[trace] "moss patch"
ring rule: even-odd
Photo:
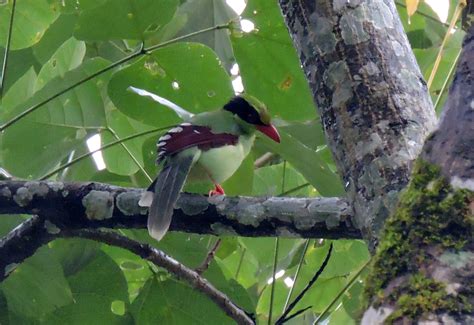
[[[449,298],[443,284],[432,279],[426,278],[420,271],[424,265],[429,265],[432,261],[426,250],[436,248],[443,250],[450,250],[457,251],[472,243],[474,230],[474,219],[469,209],[469,202],[473,200],[473,193],[466,190],[454,190],[449,184],[448,180],[442,176],[439,168],[419,159],[414,169],[411,182],[408,187],[402,194],[395,214],[387,220],[380,244],[375,255],[372,269],[367,281],[366,294],[372,298],[375,306],[387,303],[396,305],[400,308],[395,312],[415,318],[424,313],[443,310],[454,313],[460,312],[456,302],[450,298],[464,300],[464,294]],[[408,280],[402,281],[401,285],[389,292],[386,288],[390,281],[401,276],[408,276]],[[472,291],[466,295],[473,295]]]

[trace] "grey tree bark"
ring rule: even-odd
[[[395,206],[399,192],[407,185],[411,163],[419,154],[425,138],[435,127],[436,119],[427,89],[405,34],[393,1],[389,0],[353,0],[349,1],[331,0],[280,0],[280,6],[310,86],[327,138],[340,173],[343,178],[349,201],[353,206],[356,225],[362,232],[373,248],[377,243],[378,235],[386,219]]]

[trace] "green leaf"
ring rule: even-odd
[[[285,176],[285,190],[282,189],[283,167],[283,162],[281,164],[263,167],[256,170],[255,173],[253,188],[253,195],[260,196],[264,195],[271,196],[275,196],[279,195],[283,192],[307,183],[306,179],[296,170],[289,164],[286,165]],[[293,196],[302,196],[307,197],[311,195],[315,190],[308,186],[290,194]]]
[[[283,131],[280,132],[281,140],[280,145],[264,137],[260,138],[263,144],[268,147],[270,151],[277,153],[284,159],[291,163],[293,167],[299,171],[317,190],[322,196],[329,196],[327,197],[342,195],[344,192],[339,176],[331,170],[329,166],[317,151],[313,150],[297,140],[292,136]]]
[[[73,13],[77,13],[81,12],[85,10],[89,10],[99,6],[103,4],[107,0],[79,0],[81,1],[73,0],[61,0],[61,6],[60,8],[62,13],[70,14]],[[56,1],[54,0],[49,0],[52,1]]]
[[[94,259],[95,259],[100,248],[100,244],[96,242],[87,240],[71,238],[69,239],[58,239],[50,243],[48,246],[53,250],[62,266],[65,276],[70,276],[77,273]]]
[[[85,42],[75,40],[74,38],[71,38],[63,43],[52,56],[42,67],[38,75],[36,87],[36,91],[40,89],[48,83],[48,82],[56,77],[64,77],[65,73],[78,67],[82,63],[86,50]]]
[[[143,161],[142,146],[145,138],[137,138],[109,148],[103,151],[103,156],[108,170],[113,173],[120,175],[131,175],[135,173],[139,170],[139,166],[137,164],[131,157],[132,155],[138,163],[143,167]],[[101,133],[102,145],[116,141],[118,136],[119,139],[141,131],[151,128],[145,125],[140,125],[140,128],[135,128],[130,121],[129,118],[116,109],[114,109],[107,114],[107,130],[105,130]]]
[[[255,26],[255,30],[249,33],[241,35],[234,34],[231,38],[235,56],[238,62],[245,90],[265,102],[272,114],[287,120],[304,120],[316,117],[316,112],[307,81],[300,67],[300,63],[286,27],[277,2],[264,0],[257,0],[249,2],[242,17],[253,22]]]
[[[72,35],[77,18],[77,16],[73,15],[60,15],[56,21],[51,25],[49,27],[42,38],[38,43],[33,46],[33,52],[35,56],[41,64],[45,64],[49,60],[53,54],[65,41],[69,39]]]
[[[22,102],[27,100],[33,95],[35,91],[35,87],[37,76],[33,68],[30,68],[25,74],[18,79],[15,83],[6,93],[1,103],[2,110],[6,113],[11,110],[17,105]]]
[[[17,82],[19,78],[26,74],[28,70],[37,66],[37,61],[33,54],[32,48],[24,48],[26,49],[16,50],[17,51],[10,50],[8,60],[7,69],[7,73],[5,77],[4,89],[3,94],[5,94],[13,84]],[[0,46],[0,56],[3,60],[5,49]]]
[[[170,21],[174,14],[178,4],[177,0],[109,0],[101,5],[89,10],[81,11],[74,36],[79,39],[90,41],[98,40],[129,39],[144,40],[148,30],[155,31],[163,26]]]
[[[129,306],[129,301],[126,281],[122,272],[118,266],[111,257],[104,253],[99,251],[96,256],[77,272],[67,278],[74,299],[72,303],[58,309],[53,312],[46,321],[46,323],[61,324],[88,324],[98,322],[102,324],[123,324],[131,322],[127,314],[123,316],[116,314],[112,309],[112,304],[117,301],[122,302],[127,310]]]
[[[49,4],[47,0],[21,0],[23,1],[18,1],[15,9],[14,24],[12,34],[11,49],[20,49],[29,47],[38,42],[42,37],[49,25],[53,23],[58,16],[59,12],[57,4]],[[5,4],[0,4],[0,44],[5,44],[8,33],[10,19],[13,1],[9,1]]]
[[[215,54],[211,49],[201,44],[193,43],[178,43],[160,49],[115,73],[109,83],[108,94],[117,108],[123,113],[143,123],[158,127],[180,122],[175,113],[168,108],[162,106],[147,98],[139,96],[127,90],[129,86],[141,88],[159,95],[194,113],[215,109],[224,105],[233,94],[230,80]]]
[[[184,27],[180,30],[178,35],[184,35],[213,26],[228,23],[239,16],[227,5],[226,0],[215,0],[209,1],[195,0],[191,0],[183,3],[179,8],[173,20],[181,19],[185,21]],[[228,32],[224,30],[216,30],[216,31],[204,33],[191,38],[192,41],[202,43],[212,48],[223,62],[227,70],[231,68],[234,58],[233,52]]]
[[[203,277],[209,280],[212,284],[214,286],[225,294],[236,304],[240,307],[244,309],[248,313],[254,313],[256,305],[252,300],[250,296],[248,291],[240,284],[232,278],[226,277],[222,269],[222,265],[213,260],[209,266],[205,273],[204,271]]]
[[[208,298],[198,291],[174,280],[159,281],[153,277],[145,285],[136,299],[131,306],[131,310],[136,324],[167,324],[171,325],[176,324],[233,324],[233,321],[229,318]]]
[[[72,302],[73,299],[70,288],[63,273],[61,266],[50,249],[46,247],[42,247],[36,253],[14,269],[11,275],[0,285],[8,302],[9,310],[18,315],[39,319],[44,315],[60,307]]]
[[[18,122],[10,126],[0,137],[0,156],[4,167],[11,171],[14,175],[27,178],[35,178],[44,174],[69,154],[86,137],[86,132],[82,127],[92,128],[101,127],[105,124],[105,116],[102,99],[99,87],[104,84],[105,75],[100,78],[89,81],[40,108]],[[60,90],[105,66],[106,62],[100,58],[87,61],[77,68],[66,73],[63,78],[57,77],[52,80],[27,101],[18,105],[12,110],[0,112],[0,120],[5,121]]]

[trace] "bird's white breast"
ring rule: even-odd
[[[197,163],[208,172],[213,181],[218,183],[222,183],[233,175],[239,167],[249,152],[254,139],[253,135],[250,137],[241,137],[240,141],[235,145],[229,145],[204,151],[203,150]]]

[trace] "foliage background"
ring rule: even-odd
[[[281,146],[259,137],[251,154],[233,178],[223,184],[228,195],[278,195],[284,192],[297,196],[337,196],[343,194],[343,188],[328,150],[308,87],[276,1],[249,0],[241,18],[252,22],[255,28],[249,32],[240,31],[239,16],[222,0],[17,0],[10,48],[1,99],[0,124],[7,122],[36,104],[115,62],[138,51],[143,41],[147,48],[208,27],[231,22],[229,30],[214,30],[162,47],[145,55],[139,55],[50,101],[3,130],[0,135],[0,167],[19,178],[73,181],[99,181],[123,186],[146,187],[157,172],[154,162],[155,142],[161,130],[180,121],[168,109],[125,90],[131,85],[152,91],[196,113],[220,107],[234,94],[234,87],[241,81],[246,91],[262,99],[270,109],[282,135]],[[223,324],[231,322],[211,301],[161,270],[128,252],[89,241],[68,239],[50,243],[21,265],[0,286],[0,324],[59,323],[105,323],[171,324],[198,323]],[[273,271],[275,239],[225,237],[216,257],[204,276],[246,310],[257,315],[260,321],[267,322],[271,302],[274,318],[282,312],[293,281],[293,298],[309,280],[324,258],[329,245],[327,240],[309,241],[302,239],[279,239],[274,300],[270,299],[270,281]],[[328,268],[296,308],[313,307],[291,323],[311,323],[322,311],[327,310],[323,317],[329,324],[352,324],[358,315],[365,277],[357,274],[370,257],[363,241],[337,240]],[[428,5],[422,3],[415,14],[409,18],[403,3],[396,3],[399,13],[423,74],[428,79],[448,28]],[[216,237],[171,233],[158,243],[151,240],[145,231],[121,230],[123,234],[155,245],[188,266],[196,268],[216,241]],[[454,65],[460,51],[463,32],[458,29],[448,40],[430,91],[438,113],[444,101]],[[4,56],[13,0],[0,0],[0,56]],[[4,235],[28,216],[1,216],[0,235]],[[91,153],[92,137],[99,147],[115,141],[115,145],[100,152],[104,166]],[[255,160],[268,151],[276,153],[266,166],[254,169]],[[208,189],[194,185],[187,190],[206,193]],[[148,133],[128,141],[119,141],[127,136]],[[451,0],[448,23],[457,2]],[[295,271],[300,270],[295,283]]]

